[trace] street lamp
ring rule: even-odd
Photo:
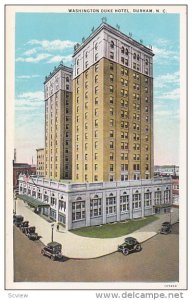
[[[53,243],[53,232],[54,228],[54,224],[55,223],[51,224],[52,233],[51,234],[51,240]]]
[[[16,216],[16,203],[17,197],[16,193],[14,193],[14,213]]]
[[[172,217],[171,214],[173,211],[171,207],[170,210],[170,225],[172,221]]]

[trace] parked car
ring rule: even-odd
[[[13,222],[18,228],[20,226],[24,219],[22,215],[13,215]]]
[[[60,243],[56,242],[50,242],[52,243],[48,243],[47,246],[46,246],[41,250],[41,254],[47,256],[53,260],[54,262],[54,260],[63,258],[62,251],[61,253],[62,245]]]
[[[141,245],[135,238],[131,237],[127,237],[126,239],[125,237],[125,242],[122,244],[118,246],[118,251],[122,252],[124,255],[128,255],[131,252],[137,252],[141,251],[142,248]]]
[[[172,226],[170,222],[166,222],[162,223],[162,224],[160,232],[162,234],[169,234],[172,230]]]
[[[37,240],[39,237],[37,233],[34,231],[37,229],[33,226],[29,227],[26,227],[24,231],[25,235],[31,240]]]
[[[29,226],[29,221],[23,221],[20,225],[20,230],[24,233],[25,232],[25,228],[28,228]]]

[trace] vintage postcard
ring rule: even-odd
[[[128,291],[148,289],[177,291],[187,289],[187,237],[186,148],[186,101],[187,5],[181,5],[7,5],[5,9],[6,51],[6,214],[6,268],[5,289],[48,290],[100,290],[104,289]],[[120,292],[116,297],[123,298],[130,297]]]

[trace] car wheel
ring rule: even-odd
[[[51,256],[51,260],[54,261],[55,261],[55,257],[53,256]]]
[[[129,250],[127,249],[123,249],[123,254],[127,256],[129,254]]]
[[[136,250],[137,252],[141,251],[141,245],[140,244],[136,245],[135,251]]]

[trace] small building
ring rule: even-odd
[[[155,166],[154,167],[154,175],[159,176],[179,176],[179,166],[173,165],[163,165],[161,166],[157,165]]]
[[[178,205],[179,203],[179,177],[177,176],[173,176],[172,179],[172,190],[173,200],[173,204],[174,204]]]
[[[37,150],[36,148],[37,158],[37,163],[36,174],[40,176],[45,176],[44,167],[45,153],[44,148],[38,148]]]
[[[17,163],[13,161],[13,190],[18,189],[19,185],[19,180],[18,182],[19,176],[20,174],[31,175],[36,175],[36,166],[32,165],[30,165],[27,163]]]
[[[141,218],[152,215],[156,213],[169,212],[172,204],[172,184],[170,178],[165,178],[142,180],[132,180],[125,182],[118,181],[114,182],[73,183],[66,183],[49,180],[45,178],[35,177],[31,177],[19,176],[19,193],[18,198],[22,199],[32,207],[34,207],[36,212],[45,216],[53,221],[62,223],[68,230],[82,227],[99,225],[114,222],[124,221],[124,220]]]

